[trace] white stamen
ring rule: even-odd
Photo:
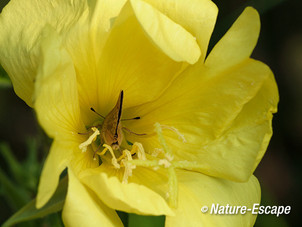
[[[100,136],[100,134],[99,130],[95,127],[90,128],[95,132],[91,135],[90,136],[87,140],[79,145],[79,149],[83,151],[81,152],[85,152],[87,151],[87,147],[94,141],[95,141],[96,138],[99,134]]]
[[[106,147],[108,149],[112,156],[112,164],[115,168],[119,169],[120,167],[120,165],[118,163],[113,150],[112,147],[106,144],[103,144],[103,147]]]
[[[127,162],[127,161],[132,160],[131,152],[127,149],[123,151],[123,152],[126,157],[120,162],[124,165],[125,169],[124,172],[123,179],[122,183],[128,183],[128,179],[131,175],[132,177],[132,169],[135,169],[136,167],[136,166]]]
[[[146,158],[144,149],[141,143],[135,142],[133,146],[137,149],[137,153],[139,161],[140,160],[147,160]]]

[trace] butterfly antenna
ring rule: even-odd
[[[140,116],[129,119],[120,119],[123,121],[134,120],[138,120],[142,118],[138,117]]]
[[[91,107],[90,110],[92,111],[104,119],[106,118],[100,114],[99,113],[95,111],[95,109]]]

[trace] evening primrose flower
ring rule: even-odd
[[[67,166],[69,181],[68,191],[63,210],[63,221],[66,226],[100,226],[118,226],[122,224],[115,210],[147,215],[166,215],[166,226],[253,226],[256,216],[249,213],[245,215],[209,215],[201,213],[200,208],[205,205],[218,204],[243,205],[250,207],[260,200],[260,188],[257,180],[252,174],[264,154],[272,134],[271,121],[278,102],[278,93],[272,71],[264,64],[249,57],[257,42],[260,26],[258,13],[252,8],[247,8],[206,58],[208,43],[215,23],[218,10],[210,0],[194,0],[186,1],[164,0],[94,1],[74,0],[61,1],[55,0],[29,1],[11,0],[0,16],[0,61],[12,80],[16,92],[25,102],[36,110],[39,121],[49,136],[54,139],[52,146],[41,175],[37,199],[37,208],[42,207],[52,196],[58,184],[60,174]]]

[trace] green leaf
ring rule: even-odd
[[[165,216],[145,216],[133,214],[129,214],[128,221],[128,227],[155,227],[153,226],[160,227],[164,227],[165,225]]]
[[[36,199],[33,200],[26,205],[22,208],[5,222],[2,226],[3,227],[8,227],[16,224],[22,222],[39,218],[41,218],[52,213],[54,213],[60,211],[63,207],[67,191],[68,180],[65,176],[60,182],[58,187],[52,198],[51,198],[45,206],[39,209],[36,209],[35,205],[36,203]]]

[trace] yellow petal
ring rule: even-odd
[[[45,27],[44,34],[45,38],[42,43],[42,61],[39,68],[36,82],[35,105],[39,121],[50,137],[77,136],[77,132],[83,132],[85,128],[82,122],[81,122],[76,80],[76,76],[72,61],[68,53],[61,45],[61,41],[57,34],[49,27]]]
[[[109,226],[107,227],[123,226],[123,225],[116,212],[113,210],[107,207],[104,203],[99,200],[93,192],[80,183],[73,173],[71,169],[68,169],[69,182],[68,186],[68,190],[62,214],[63,220],[65,226]]]
[[[271,73],[268,78],[264,83],[261,89],[258,93],[256,97],[243,109],[241,114],[242,118],[246,118],[254,119],[258,118],[256,124],[261,125],[267,128],[262,132],[263,140],[255,161],[253,171],[255,170],[262,158],[266,150],[272,135],[272,113],[277,113],[277,106],[279,101],[279,97],[277,85],[273,74]],[[256,106],[262,106],[263,109],[256,111],[255,112]],[[255,114],[253,117],[244,115],[242,115],[250,112],[250,115]],[[265,96],[270,98],[267,103]]]
[[[73,149],[73,154],[70,166],[72,168],[75,175],[78,176],[81,172],[82,171],[86,169],[95,168],[99,166],[99,164],[98,160],[94,160],[93,155],[94,155],[94,151],[92,150],[91,146],[88,147],[86,152],[82,152],[79,148],[79,146],[80,142],[77,142],[77,146]]]
[[[72,147],[75,146],[71,143],[64,143],[60,141],[55,140],[52,145],[50,152],[45,162],[40,179],[38,190],[37,200],[36,205],[37,208],[41,208],[51,197],[55,191],[59,182],[59,178],[61,173],[67,166],[72,156]]]
[[[89,15],[85,14],[74,24],[68,32],[64,34],[65,41],[64,44],[72,59],[77,75],[77,80],[80,104],[82,112],[87,114],[83,114],[83,119],[87,126],[94,121],[96,115],[90,111],[90,107],[97,109],[98,98],[99,94],[98,81],[99,74],[97,71],[98,63],[103,52],[104,45],[107,39],[115,17],[117,16],[125,2],[124,0],[114,0],[116,1],[106,0],[98,1],[92,0],[88,0],[89,8]],[[103,84],[100,89],[103,89]]]
[[[92,189],[105,204],[113,209],[121,210],[130,213],[135,213],[145,215],[164,215],[166,214],[173,215],[173,213],[162,196],[148,187],[145,186],[144,183],[153,183],[154,187],[160,187],[163,180],[158,177],[157,178],[147,177],[141,181],[142,178],[135,178],[135,176],[129,178],[130,182],[128,183],[122,183],[118,177],[119,173],[110,166],[103,163],[99,168],[84,171],[80,176],[81,181],[89,188]],[[141,174],[148,175],[143,173],[146,170],[142,168],[138,168],[134,170],[134,175]]]
[[[143,0],[154,7],[167,16],[176,23],[180,25],[189,32],[195,37],[199,45],[201,51],[201,55],[200,59],[202,63],[206,55],[209,41],[215,24],[218,11],[217,7],[212,1],[208,0],[190,0],[184,1],[176,0],[164,0],[166,1],[158,0]]]
[[[216,165],[211,168],[211,172],[207,172],[211,175],[219,175],[219,176],[235,180],[246,181],[253,172],[263,156],[265,152],[272,135],[272,113],[277,112],[278,94],[277,87],[271,72],[269,76],[264,82],[261,88],[253,99],[243,106],[241,111],[229,127],[223,132],[219,138],[208,144],[204,148],[208,154],[214,154],[221,158],[217,158]],[[212,157],[209,156],[203,161],[211,163],[213,162]],[[220,171],[222,167],[228,170],[226,174]],[[232,160],[228,158],[232,156]],[[229,176],[236,176],[235,178]]]
[[[134,12],[145,32],[149,35],[153,42],[157,44],[161,50],[174,60],[177,61],[185,61],[191,64],[196,63],[199,58],[201,53],[195,37],[184,29],[183,27],[177,24],[170,19],[159,11],[148,4],[140,0],[131,0],[131,4],[133,8]]]
[[[101,50],[106,40],[115,18],[119,13],[124,4],[125,4],[126,0],[114,0],[116,1],[108,0],[104,0],[100,1],[94,0],[89,0],[88,2],[91,8],[92,14],[91,12],[90,29],[90,34],[93,44],[94,48],[93,49],[96,63],[101,55]]]
[[[250,59],[237,67],[217,75],[211,75],[203,68],[199,66],[187,70],[174,81],[169,88],[159,99],[136,108],[128,109],[126,115],[141,116],[141,120],[123,123],[126,127],[137,133],[146,133],[151,136],[141,137],[127,134],[127,140],[142,143],[146,151],[151,151],[155,148],[160,148],[157,137],[153,132],[155,121],[163,125],[176,128],[185,138],[187,142],[183,142],[175,132],[167,127],[162,131],[168,144],[178,160],[187,160],[195,163],[198,171],[215,176],[244,182],[252,173],[257,154],[264,151],[265,147],[259,148],[264,140],[267,146],[269,131],[266,126],[270,125],[271,114],[276,108],[276,103],[277,95],[275,82],[271,80],[268,82],[270,87],[274,87],[274,92],[265,92],[257,95],[263,84],[271,74],[270,69],[262,63]],[[245,105],[249,102],[255,98],[253,106],[255,113],[242,117],[245,121],[240,120],[236,121]],[[259,113],[263,117],[259,119]]]
[[[224,226],[228,227],[239,226],[253,226],[256,219],[256,215],[252,215],[250,211],[243,215],[239,213],[234,215],[210,214],[211,210],[212,204],[217,205],[225,206],[229,203],[229,206],[245,206],[248,208],[253,208],[253,203],[260,203],[260,187],[256,177],[252,176],[247,183],[237,183],[207,176],[199,173],[186,171],[178,171],[177,174],[179,178],[179,202],[175,217],[166,216],[166,227],[175,226]],[[201,208],[206,205],[209,209],[207,213],[202,213]]]
[[[220,41],[218,42],[210,53],[205,62],[206,66],[218,72],[220,72],[245,60],[250,56],[257,42],[260,30],[260,20],[259,15],[256,10],[250,7],[247,7]]]
[[[72,168],[75,175],[77,175],[82,171],[88,168],[95,168],[98,166],[98,162],[93,159],[93,152],[90,147],[86,152],[81,152],[79,148],[79,139],[71,137],[65,137],[64,140],[55,139],[53,143],[49,154],[45,162],[40,179],[37,198],[37,202],[36,206],[39,208],[43,206],[52,196],[57,186],[59,181],[59,177],[62,171],[67,167]]]
[[[123,8],[121,12],[114,22],[114,25],[110,32],[109,36],[102,52],[95,76],[99,82],[96,84],[91,81],[87,80],[86,74],[80,75],[78,81],[81,87],[79,91],[81,97],[80,101],[85,118],[85,122],[92,121],[96,116],[90,109],[91,106],[103,115],[107,114],[115,104],[121,90],[124,90],[124,107],[137,105],[154,99],[159,96],[183,68],[186,64],[174,61],[159,49],[152,41],[140,25],[129,2]],[[82,98],[82,94],[87,94],[88,99]]]
[[[75,0],[62,1],[58,0],[50,1],[42,1],[28,0],[25,2],[21,0],[11,0],[0,15],[0,63],[8,73],[13,83],[16,94],[25,101],[28,105],[33,106],[32,97],[34,89],[34,82],[37,71],[37,67],[39,63],[39,56],[41,31],[46,24],[50,24],[59,32],[63,33],[71,27],[74,22],[78,20],[87,9],[85,1]]]

